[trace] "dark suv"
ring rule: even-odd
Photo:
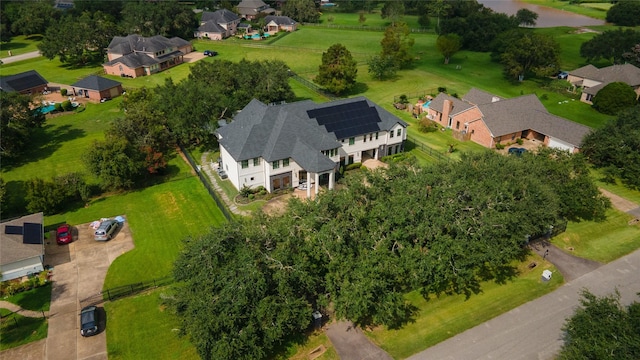
[[[102,222],[98,228],[95,232],[95,240],[100,241],[105,241],[110,240],[113,236],[118,227],[118,221],[109,219]]]
[[[96,306],[88,306],[83,308],[80,315],[80,331],[82,336],[86,337],[95,335],[98,331],[98,324],[99,320],[98,309]]]

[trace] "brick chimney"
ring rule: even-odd
[[[453,108],[453,102],[447,99],[448,100],[444,100],[443,107],[442,122],[443,120],[445,122],[444,127],[449,126],[449,116]]]

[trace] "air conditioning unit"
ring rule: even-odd
[[[428,114],[427,117],[429,120],[434,120],[434,118],[433,114]]]

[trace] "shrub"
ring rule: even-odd
[[[60,91],[60,92],[62,96],[66,96],[68,92],[69,91],[65,88],[62,88]]]
[[[518,138],[516,141],[516,142],[518,145],[522,145],[524,141],[523,140],[522,138]]]
[[[497,150],[501,150],[505,148],[505,145],[500,143],[496,143],[495,147]]]
[[[357,163],[351,163],[353,164],[346,165],[345,170],[346,171],[357,169],[359,169],[361,167],[361,163],[359,162],[355,162]]]
[[[61,106],[64,110],[65,111],[69,111],[73,110],[73,105],[72,107],[71,101],[67,100],[62,102]]]
[[[239,191],[240,196],[245,197],[245,198],[249,197],[249,195],[253,194],[253,190],[249,187],[245,185],[243,185],[243,186]]]
[[[437,91],[439,92],[437,93],[447,93],[447,88],[445,87],[438,87]]]
[[[54,110],[59,112],[63,111],[63,108],[61,103],[55,103],[54,106]]]
[[[424,118],[418,122],[418,129],[419,131],[424,133],[433,132],[437,131],[438,127],[437,123],[434,121],[428,119],[428,118]]]

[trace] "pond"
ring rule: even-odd
[[[509,15],[515,15],[519,9],[525,8],[538,14],[538,18],[535,27],[541,28],[548,27],[564,26],[575,27],[601,25],[606,23],[602,20],[596,19],[566,11],[553,8],[530,4],[516,0],[478,0],[478,2],[491,9],[497,12],[505,13]]]

